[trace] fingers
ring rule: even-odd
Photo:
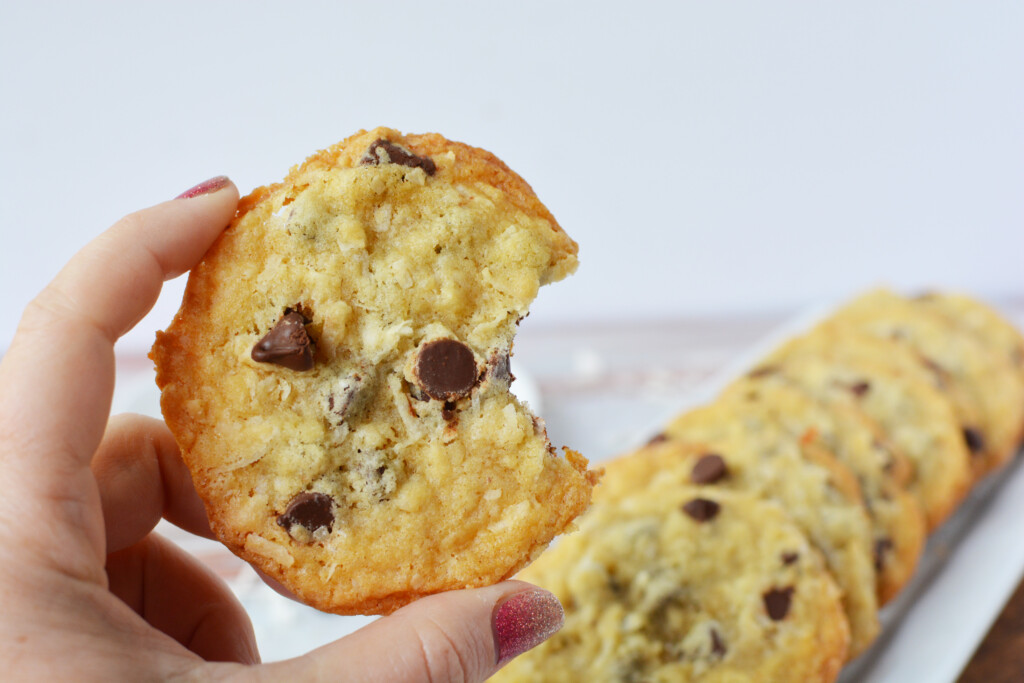
[[[247,664],[258,663],[259,657],[252,625],[242,606],[222,580],[185,552],[159,535],[151,534],[139,543],[109,556],[107,566],[110,590],[151,625],[207,661],[232,662]]]
[[[107,553],[113,553],[136,543],[148,534],[162,517],[187,531],[208,538],[213,538],[203,504],[194,488],[190,474],[181,457],[173,436],[162,421],[138,415],[118,415],[111,419],[91,466],[99,488],[106,534]]]
[[[428,681],[483,681],[513,657],[543,642],[561,627],[564,617],[561,606],[552,594],[526,583],[512,581],[485,588],[450,592],[425,598],[371,624],[351,635],[298,658],[261,667],[255,671],[262,680],[334,681],[340,677],[354,681],[409,682]]]
[[[20,486],[2,493],[8,504],[0,507],[0,522],[6,520],[9,540],[30,542],[36,528],[54,529],[56,548],[47,559],[79,575],[103,568],[102,527],[88,464],[100,441],[109,411],[114,379],[113,342],[145,315],[156,299],[164,280],[191,269],[230,220],[237,204],[237,189],[225,179],[219,190],[192,198],[167,202],[126,217],[81,250],[26,309],[12,344],[0,365],[0,463],[8,481],[18,481]],[[1,518],[27,509],[42,517],[32,529]]]

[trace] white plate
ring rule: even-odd
[[[979,484],[951,517],[931,535],[912,581],[904,589],[898,597],[880,611],[883,631],[874,646],[845,667],[838,683],[862,683],[955,682],[1024,575],[1024,539],[1021,532],[1024,516],[1024,453],[1018,453],[1017,459]],[[756,366],[771,350],[822,320],[836,305],[822,305],[799,316],[775,330],[698,388],[686,407],[702,404],[714,398],[730,381]],[[679,410],[674,409],[638,433],[637,441],[656,433]]]

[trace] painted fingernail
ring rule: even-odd
[[[187,199],[215,192],[227,186],[230,181],[227,176],[221,175],[209,179],[196,185],[177,196],[175,199]]]
[[[492,625],[498,658],[498,667],[502,666],[515,657],[539,645],[560,629],[564,622],[564,611],[558,599],[550,592],[539,589],[530,589],[510,596],[497,605],[492,615]]]

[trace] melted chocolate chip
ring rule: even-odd
[[[727,648],[720,634],[715,628],[710,629],[711,649],[711,654],[720,659],[727,653]]]
[[[440,339],[426,343],[421,347],[416,364],[416,374],[421,388],[430,397],[438,400],[451,401],[468,395],[477,384],[479,377],[473,352],[465,344],[453,339]]]
[[[412,168],[421,167],[427,175],[433,175],[436,171],[436,166],[431,158],[418,156],[403,147],[385,139],[381,138],[372,143],[360,161],[361,165],[378,165],[382,163],[391,163]]]
[[[854,383],[848,387],[849,389],[856,397],[861,398],[869,392],[871,388],[870,382],[866,381],[861,381]]]
[[[443,405],[441,414],[443,419],[447,422],[451,422],[457,418],[456,407],[455,402],[450,401],[446,401]]]
[[[790,551],[788,552],[783,552],[781,555],[781,559],[784,565],[788,566],[796,562],[799,558],[799,553]]]
[[[682,505],[682,510],[693,519],[699,522],[704,522],[713,519],[720,512],[720,505],[716,502],[708,499],[696,498]]]
[[[694,465],[691,472],[691,481],[696,484],[709,484],[714,483],[725,477],[728,472],[726,464],[723,458],[717,454],[708,454],[701,457]]]
[[[985,440],[983,435],[980,430],[972,427],[963,427],[962,431],[965,442],[972,455],[977,455],[982,453],[985,449]]]
[[[874,554],[874,565],[877,572],[881,572],[884,566],[886,554],[893,548],[893,543],[891,539],[887,538],[881,538],[875,540],[873,556]]]
[[[487,362],[488,366],[487,373],[491,381],[501,384],[508,385],[515,379],[510,370],[510,356],[508,351],[500,352],[496,350],[489,357]]]
[[[252,359],[258,362],[271,363],[296,371],[304,371],[313,368],[313,356],[312,343],[305,328],[305,317],[297,311],[289,309],[275,325],[253,348],[251,354]]]
[[[322,527],[330,531],[334,520],[333,501],[328,495],[317,492],[304,492],[295,496],[290,502],[285,512],[277,518],[277,523],[291,533],[293,527],[297,525],[302,527],[311,534]]]
[[[788,587],[784,588],[773,588],[763,594],[763,600],[767,614],[773,621],[780,621],[786,617],[790,608],[794,587]]]

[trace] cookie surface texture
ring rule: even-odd
[[[305,161],[281,183],[258,189],[241,201],[235,220],[191,273],[181,311],[152,349],[165,418],[178,442],[219,539],[316,608],[341,614],[387,613],[423,595],[451,589],[492,584],[516,573],[588,506],[593,478],[580,455],[557,455],[542,424],[510,392],[509,359],[514,331],[541,285],[562,279],[576,268],[576,246],[521,178],[490,153],[433,135],[404,135],[388,128],[359,133]]]
[[[595,492],[595,504],[580,521],[580,531],[563,538],[520,576],[551,591],[562,601],[566,616],[564,627],[545,643],[512,661],[491,680],[500,682],[677,682],[800,681],[809,683],[835,680],[846,654],[848,632],[837,589],[814,548],[778,507],[745,494],[706,487],[670,486],[639,489],[638,494],[601,502],[601,483]],[[616,462],[611,462],[604,482],[613,479]]]

